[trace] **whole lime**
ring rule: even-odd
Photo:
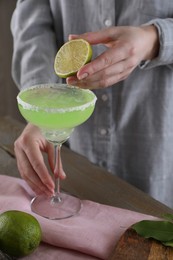
[[[27,255],[31,253],[39,246],[41,239],[41,228],[39,223],[35,217],[25,212],[14,210],[10,210],[12,211],[7,211],[1,214],[0,217],[0,250],[1,250],[11,256],[18,257],[26,256]]]

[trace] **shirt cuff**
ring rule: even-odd
[[[141,61],[140,65],[138,66],[142,69],[148,69],[156,67],[162,65],[168,65],[173,63],[173,19],[169,18],[167,19],[155,19],[143,25],[153,25],[157,28],[158,32],[160,45],[159,52],[158,56],[155,59],[151,60]]]

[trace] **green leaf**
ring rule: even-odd
[[[133,225],[132,228],[140,235],[146,238],[153,238],[162,242],[167,242],[173,240],[173,223],[168,221],[157,221],[147,220],[143,220]]]
[[[165,242],[162,242],[163,245],[173,247],[173,240]]]
[[[163,215],[162,218],[166,219],[165,220],[173,222],[173,214],[167,213]]]

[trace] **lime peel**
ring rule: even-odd
[[[5,253],[13,257],[22,257],[31,254],[39,245],[41,241],[42,234],[40,225],[36,218],[30,214],[21,211],[15,210],[4,211],[0,216],[0,250],[1,250]]]

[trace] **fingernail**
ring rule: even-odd
[[[70,39],[68,40],[71,40],[79,36],[76,34],[70,34],[68,38]]]
[[[79,80],[82,80],[88,77],[89,74],[87,73],[85,73],[78,77]]]
[[[49,186],[47,186],[48,190],[48,192],[53,193],[54,192],[54,188]]]
[[[51,196],[54,194],[54,191],[46,191],[46,195],[50,197]]]
[[[66,178],[66,175],[64,171],[62,171],[62,177],[63,179]]]
[[[54,186],[53,188],[52,185],[46,185],[46,186],[43,191],[47,193],[46,194],[50,193],[48,194],[53,194],[54,190]]]

